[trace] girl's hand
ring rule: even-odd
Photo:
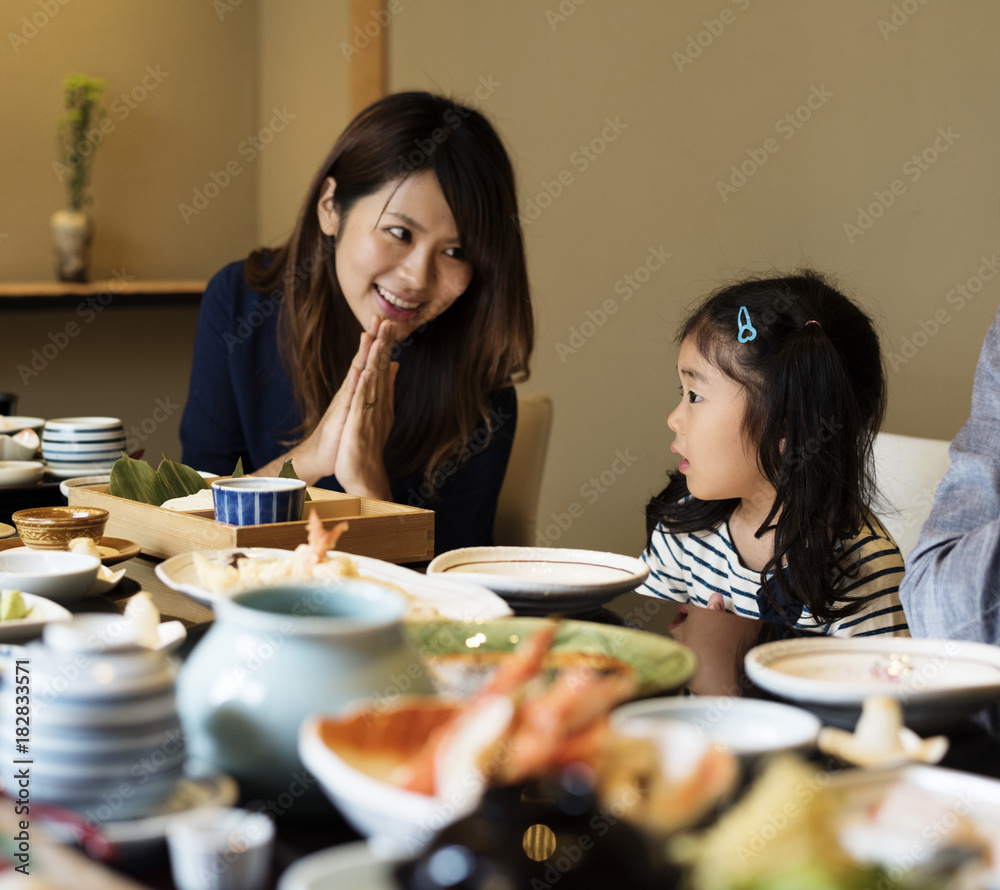
[[[334,472],[338,480],[348,493],[384,500],[392,500],[383,454],[394,420],[394,385],[399,364],[390,360],[394,336],[393,325],[380,319],[374,340],[368,350],[364,367],[360,372],[345,417],[338,445]]]

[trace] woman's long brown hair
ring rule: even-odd
[[[358,200],[421,170],[433,171],[455,218],[464,254],[475,270],[469,287],[446,311],[396,346],[395,354],[406,349],[406,372],[396,380],[395,422],[383,455],[391,478],[421,471],[430,482],[443,464],[463,449],[482,419],[493,432],[497,423],[489,417],[490,396],[513,380],[527,379],[533,340],[533,321],[512,166],[499,138],[490,123],[476,110],[426,92],[392,94],[363,110],[347,127],[316,174],[290,240],[280,249],[254,251],[244,265],[249,286],[280,295],[279,334],[282,358],[293,384],[302,419],[299,436],[312,432],[346,375],[362,330],[342,294],[334,268],[335,242],[320,230],[316,209],[327,177],[336,181],[334,200],[342,223]]]

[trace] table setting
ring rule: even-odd
[[[274,521],[276,514],[215,512],[219,490],[238,488],[253,500],[284,499],[299,485],[201,483],[213,500],[187,513],[122,498],[109,479],[77,485],[68,480],[68,506],[49,514],[43,534],[26,517],[0,545],[0,589],[23,588],[8,620],[0,598],[1,777],[6,794],[17,800],[17,697],[30,664],[30,683],[31,825],[139,886],[302,889],[487,886],[490,875],[510,886],[589,886],[629,860],[627,886],[718,888],[903,876],[902,887],[999,887],[1000,785],[995,779],[999,744],[973,715],[1000,698],[1000,659],[995,648],[943,641],[818,638],[763,644],[746,655],[749,697],[684,695],[698,667],[694,653],[662,633],[630,627],[605,615],[634,614],[645,566],[624,555],[552,548],[477,548],[408,561],[415,544],[362,521],[369,515],[426,530],[425,518],[301,488],[311,498]],[[816,871],[809,873],[765,817],[781,813],[796,847],[813,851]],[[756,850],[739,875],[718,864],[721,849],[735,862],[740,845]],[[100,588],[99,571],[125,574]],[[250,529],[252,544],[234,543]]]

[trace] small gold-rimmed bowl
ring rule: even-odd
[[[49,506],[16,511],[11,518],[23,543],[29,548],[43,550],[67,550],[71,540],[78,537],[89,537],[99,542],[103,535],[109,514],[107,510],[102,508],[73,506]]]

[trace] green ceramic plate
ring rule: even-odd
[[[601,662],[605,659],[619,660],[632,668],[637,686],[636,698],[678,690],[694,675],[697,665],[695,655],[691,650],[667,637],[633,629],[584,621],[563,620],[560,624],[552,649],[553,653],[585,653]],[[422,658],[468,653],[470,664],[477,661],[476,655],[484,653],[511,652],[541,626],[552,623],[548,618],[510,617],[479,623],[468,623],[441,621],[408,623],[406,628]]]

